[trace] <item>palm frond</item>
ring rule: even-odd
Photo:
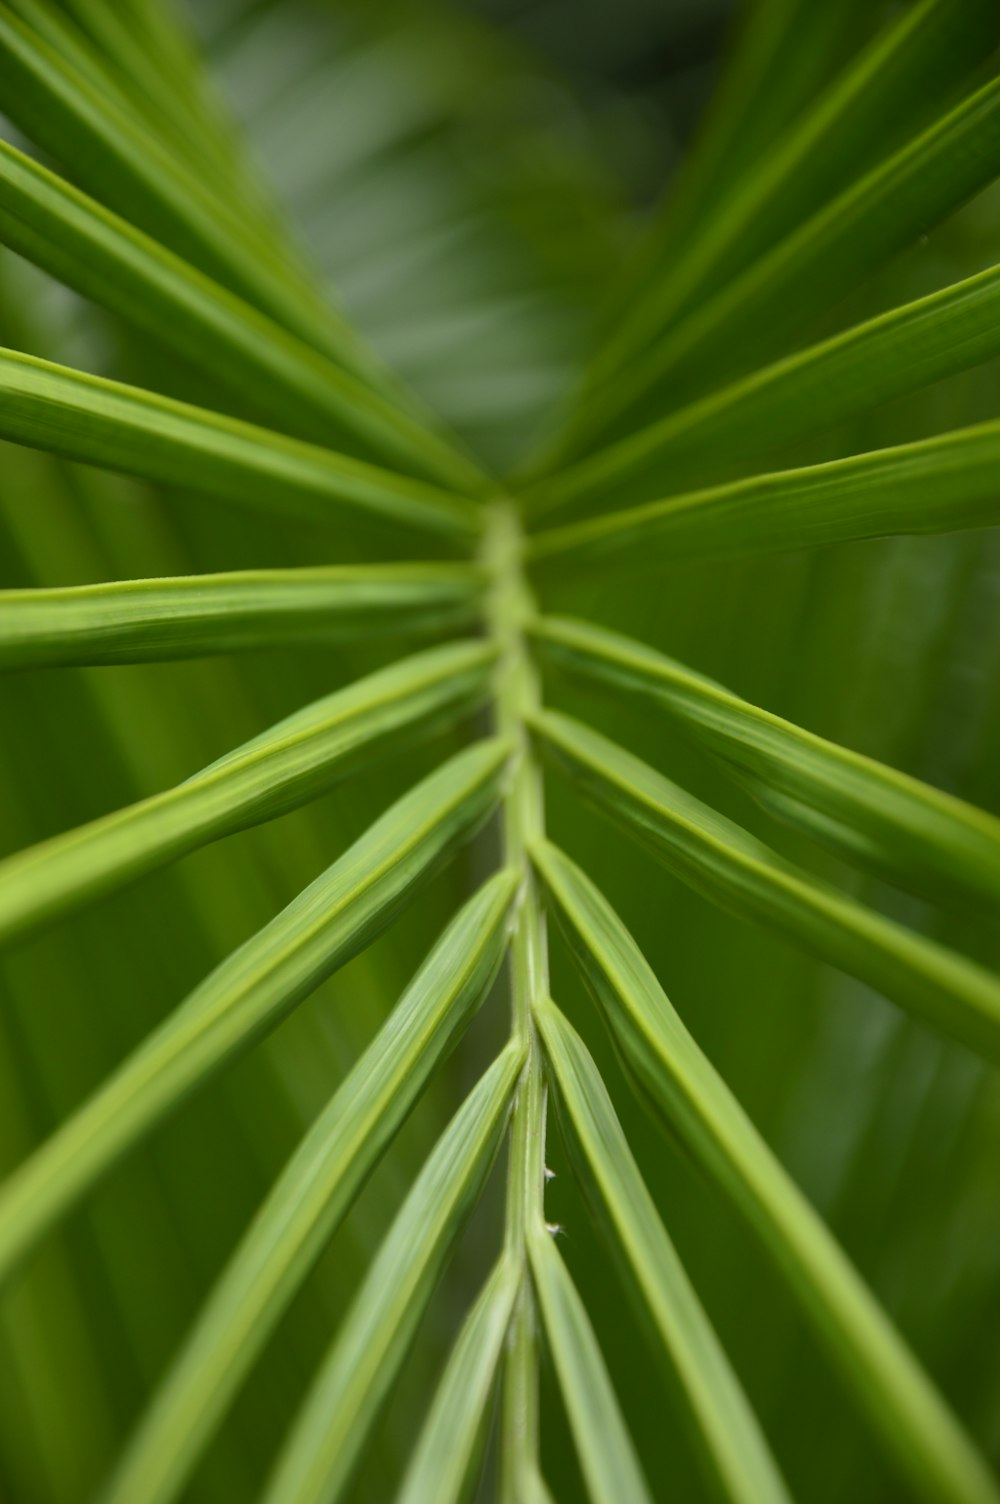
[[[532,1272],[542,1315],[592,1504],[609,1504],[616,1499],[632,1504],[650,1504],[651,1498],[625,1425],[585,1308],[547,1231],[533,1228],[529,1240]]]
[[[466,1318],[438,1388],[398,1496],[398,1504],[458,1504],[467,1485],[476,1448],[483,1431],[488,1402],[500,1362],[517,1292],[517,1271],[510,1261],[502,1257]]]
[[[991,80],[847,188],[693,311],[632,363],[609,391],[602,389],[592,401],[582,403],[565,429],[558,453],[559,462],[589,449],[605,434],[613,437],[638,426],[647,410],[717,382],[719,377],[742,374],[752,361],[782,351],[802,325],[826,312],[920,233],[949,215],[993,180],[1000,164],[1000,85]]]
[[[496,803],[510,748],[489,740],[453,758],[396,803],[351,848],[269,924],[221,964],[73,1118],[69,1119],[11,1178],[2,1192],[0,1270],[6,1271],[81,1194],[167,1112],[229,1058],[274,1024],[327,976],[363,948],[398,913],[420,881],[482,823]]]
[[[1000,41],[1000,26],[992,6],[980,0],[923,0],[899,13],[838,75],[765,161],[728,194],[722,206],[696,234],[689,235],[676,255],[635,307],[631,318],[622,317],[591,373],[598,383],[664,332],[693,301],[706,299],[876,162],[915,107],[924,113],[940,102]]]
[[[485,577],[473,567],[457,562],[449,564],[338,566],[281,570],[236,571],[222,574],[111,582],[88,586],[40,588],[0,593],[0,666],[6,668],[101,664],[180,659],[313,642],[318,643],[435,631],[476,622]]]
[[[200,845],[304,803],[381,750],[399,744],[400,733],[431,730],[467,713],[486,697],[493,654],[488,645],[473,642],[442,647],[403,661],[299,711],[170,790],[16,855],[0,866],[0,937],[10,940]]]
[[[482,484],[478,469],[452,445],[429,430],[427,419],[415,419],[247,303],[11,145],[0,140],[0,227],[7,245],[73,289],[97,301],[173,351],[210,369],[227,390],[249,403],[257,416],[298,437],[327,445],[333,435],[373,457],[380,457],[461,489]]]
[[[539,1027],[560,1100],[578,1144],[582,1172],[605,1205],[618,1242],[661,1342],[672,1357],[691,1412],[693,1430],[706,1456],[709,1475],[731,1500],[784,1501],[790,1498],[738,1382],[690,1284],[637,1167],[599,1072],[579,1035],[552,1004],[538,1010]]]
[[[0,1493],[24,1504],[226,1502],[329,1504],[340,1497],[517,1504],[678,1498],[996,1504],[994,1174],[1000,1050],[1000,738],[996,594],[1000,16],[992,1],[753,0],[709,101],[729,0],[562,17],[553,0],[503,15],[459,0],[402,0],[390,7],[206,0],[187,16],[166,0],[0,0],[0,336],[0,706],[0,1306]],[[602,815],[668,869],[661,886]],[[607,1030],[595,1035],[577,1009],[588,991]],[[492,984],[504,965],[507,1020]]]
[[[897,884],[937,898],[950,888],[991,908],[1000,902],[1000,823],[989,814],[885,766],[829,742],[740,699],[721,686],[639,643],[582,622],[542,617],[532,624],[531,633],[544,655],[560,667],[628,692],[636,692],[667,712],[741,778],[768,808],[782,815],[845,856],[871,865]]]
[[[1000,983],[988,970],[834,891],[784,859],[752,835],[604,737],[568,717],[549,710],[529,721],[539,746],[588,798],[645,844],[679,876],[731,910],[766,922],[994,1061],[1000,1057]]]
[[[488,991],[502,960],[516,883],[512,873],[500,873],[466,905],[432,951],[381,1031],[351,1072],[289,1162],[216,1285],[156,1401],[120,1466],[110,1497],[174,1498],[282,1313],[443,1055]]]
[[[762,552],[799,549],[891,535],[945,532],[995,525],[1000,518],[993,479],[1000,450],[1000,425],[988,423],[936,437],[799,469],[780,470],[539,532],[532,537],[529,556],[541,564],[559,558],[561,568],[603,567],[603,561],[616,555],[632,566],[658,567],[667,557],[727,559]]]
[[[184,485],[242,504],[296,512],[314,522],[333,526],[337,518],[331,503],[341,502],[390,517],[409,526],[463,539],[476,535],[478,514],[474,504],[442,489],[273,432],[141,390],[10,351],[0,352],[0,392],[3,402],[0,436],[76,459],[169,484]]]
[[[541,483],[528,497],[535,515],[570,506],[592,506],[611,491],[617,503],[678,491],[691,482],[711,479],[714,471],[738,468],[743,462],[831,428],[882,403],[992,359],[1000,352],[995,311],[1000,288],[1000,268],[995,267],[887,312],[763,368],[680,409]]]
[[[341,1490],[453,1245],[457,1234],[480,1193],[498,1147],[523,1059],[522,1048],[513,1041],[472,1091],[429,1157],[395,1220],[333,1346],[321,1366],[262,1497],[270,1504],[294,1504],[335,1499]]]
[[[691,1037],[617,916],[583,873],[548,844],[532,853],[573,951],[630,1068],[649,1099],[765,1241],[814,1326],[895,1458],[916,1498],[995,1499],[996,1489],[981,1460],[818,1218],[793,1185]]]

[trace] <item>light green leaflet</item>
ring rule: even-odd
[[[1000,169],[1000,78],[992,80],[860,179],[694,311],[578,409],[569,427],[561,457],[600,448],[605,434],[617,434],[647,422],[680,394],[747,367],[787,344],[790,338],[859,283],[871,271],[990,183]]]
[[[506,1124],[513,1091],[523,1063],[523,1046],[513,1040],[474,1088],[435,1146],[391,1227],[339,1333],[320,1368],[263,1493],[262,1504],[331,1504],[340,1494],[361,1451],[371,1425],[401,1363],[457,1237],[484,1184]]]
[[[596,1065],[578,1034],[554,1005],[546,1001],[535,1014],[556,1088],[556,1098],[568,1118],[566,1139],[574,1149],[584,1183],[599,1200],[657,1335],[670,1356],[680,1381],[693,1437],[700,1448],[714,1487],[735,1504],[787,1504],[789,1496],[747,1400],[676,1253],[639,1171]]]
[[[613,499],[616,509],[623,503],[676,493],[692,481],[700,482],[735,468],[737,463],[827,429],[874,406],[1000,355],[1000,267],[993,268],[888,312],[764,368],[665,417],[576,465],[545,480],[530,495],[529,507],[534,517],[570,505],[591,508],[604,499]]]
[[[534,534],[528,556],[543,565],[558,559],[560,569],[584,568],[604,570],[610,563],[648,569],[688,558],[723,558],[784,551],[889,535],[932,533],[984,527],[1000,522],[1000,489],[995,482],[1000,465],[1000,423],[993,422],[928,439],[813,466],[762,475],[658,501]]]
[[[186,259],[355,372],[371,378],[372,366],[352,332],[315,290],[257,217],[252,224],[228,197],[214,189],[131,110],[116,91],[80,69],[5,6],[0,11],[0,89],[6,114],[56,161],[65,162],[84,188]]]
[[[591,882],[572,862],[548,843],[539,843],[531,853],[559,924],[629,1068],[667,1124],[763,1239],[810,1321],[906,1478],[907,1497],[933,1504],[996,1504],[1000,1495],[984,1463],[815,1212],[804,1199],[686,1029],[621,921]]]
[[[397,801],[342,856],[267,925],[220,964],[158,1029],[151,1033],[119,1070],[12,1175],[0,1192],[0,1277],[9,1272],[18,1259],[124,1154],[191,1091],[203,1084],[230,1058],[250,1044],[386,927],[423,882],[458,845],[472,836],[498,802],[509,753],[507,744],[489,739],[452,758]]]
[[[109,664],[174,659],[309,642],[346,641],[466,625],[475,617],[484,582],[481,571],[457,563],[368,565],[246,571],[118,581],[84,586],[0,591],[0,668]]]
[[[586,1484],[592,1504],[653,1504],[586,1310],[548,1231],[533,1224],[528,1230],[528,1245],[533,1279],[545,1329]]]
[[[477,468],[420,423],[238,297],[7,143],[0,141],[0,238],[9,246],[79,292],[112,309],[183,356],[214,373],[230,390],[248,399],[271,426],[318,443],[335,444],[344,433],[360,441],[371,454],[465,491],[482,483]]]
[[[530,630],[544,657],[560,667],[627,692],[637,692],[672,714],[770,807],[848,857],[869,863],[902,887],[938,896],[942,888],[976,899],[1000,914],[1000,819],[884,765],[832,743],[743,700],[721,686],[648,647],[616,633],[566,618],[539,618]]]
[[[463,908],[424,962],[387,1021],[293,1155],[213,1289],[106,1492],[107,1504],[125,1504],[140,1498],[147,1504],[163,1504],[177,1496],[279,1319],[437,1065],[485,996],[502,961],[518,877],[506,870],[493,877]]]
[[[492,1273],[459,1332],[395,1504],[461,1504],[479,1443],[518,1288],[517,1266],[505,1255]]]
[[[476,537],[481,509],[474,503],[439,488],[317,446],[204,409],[12,351],[0,349],[0,437],[165,484],[183,486],[242,505],[250,505],[284,517],[296,516],[333,528],[340,522],[339,505],[458,540]]]
[[[495,654],[490,644],[472,641],[447,644],[398,662],[304,708],[172,788],[13,855],[0,864],[0,942],[17,937],[207,842],[269,819],[314,798],[341,777],[398,745],[400,735],[426,734],[466,715],[487,697]]]
[[[530,717],[530,726],[538,745],[590,800],[646,845],[683,880],[732,911],[769,924],[815,954],[859,978],[943,1032],[952,1035],[994,1062],[1000,1061],[1000,980],[979,966],[821,884],[736,825],[621,748],[567,716],[551,712]]]
[[[763,161],[737,183],[703,228],[679,245],[659,276],[621,321],[595,365],[593,376],[606,378],[636,350],[647,345],[697,301],[703,301],[870,166],[886,148],[881,144],[898,136],[900,122],[916,99],[924,113],[985,57],[1000,38],[1000,14],[992,0],[922,0],[907,7],[859,53]]]

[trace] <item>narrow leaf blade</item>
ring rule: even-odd
[[[985,969],[820,884],[743,830],[610,741],[565,716],[550,712],[531,718],[532,732],[542,749],[588,798],[647,846],[684,881],[732,911],[769,924],[800,945],[863,980],[944,1033],[952,1035],[994,1062],[1000,1062],[1000,981]]]
[[[648,423],[679,395],[692,396],[782,351],[806,324],[834,305],[879,266],[988,185],[1000,170],[1000,80],[994,78],[887,157],[677,324],[587,402],[581,402],[559,451],[562,461]]]
[[[722,760],[723,769],[737,771],[761,800],[849,859],[861,860],[901,886],[937,897],[942,889],[979,902],[1000,913],[1000,821],[966,803],[871,759],[845,749],[751,704],[659,652],[614,632],[565,618],[540,618],[531,626],[532,635],[545,657],[560,667],[621,691],[637,693],[678,719],[681,725]]]
[[[0,941],[19,937],[161,865],[222,836],[272,818],[311,799],[376,755],[456,720],[478,704],[488,692],[494,653],[487,643],[449,644],[408,658],[309,705],[171,789],[8,857],[0,866]]]
[[[583,1041],[558,1009],[546,1002],[535,1014],[559,1097],[580,1150],[586,1184],[595,1186],[653,1327],[676,1370],[683,1391],[689,1423],[713,1484],[726,1498],[745,1504],[788,1504],[789,1495],[748,1402],[668,1236],[633,1157],[603,1081]]]
[[[135,1146],[170,1110],[282,1017],[387,926],[427,877],[482,824],[498,800],[508,758],[506,743],[485,741],[453,758],[401,798],[324,873],[254,937],[230,955],[132,1055],[105,1084],[14,1173],[0,1190],[0,1278],[4,1275],[113,1163]]]
[[[717,290],[873,166],[914,118],[936,106],[1000,41],[1000,21],[991,0],[920,0],[898,13],[821,93],[758,166],[738,179],[702,230],[678,249],[609,341],[594,375],[612,373],[636,350],[648,345],[688,309]]]
[[[489,1278],[464,1323],[441,1380],[397,1498],[397,1504],[460,1504],[482,1429],[508,1329],[519,1284],[515,1266],[503,1257]]]
[[[533,517],[565,509],[592,511],[604,497],[614,496],[617,507],[681,492],[693,482],[703,485],[736,472],[746,461],[831,428],[878,405],[995,358],[1000,352],[1000,267],[994,267],[887,312],[763,368],[664,417],[585,460],[546,479],[528,492]]]
[[[546,1229],[529,1228],[528,1245],[534,1282],[545,1328],[584,1476],[592,1504],[651,1504],[651,1497],[623,1418],[594,1333],[582,1301]]]
[[[1000,496],[995,481],[1000,458],[1000,424],[993,422],[928,439],[822,464],[765,474],[661,500],[534,534],[528,556],[544,566],[557,559],[560,569],[607,569],[610,563],[648,570],[692,558],[722,559],[816,547],[838,542],[904,534],[936,533],[991,526],[1000,521]]]
[[[375,457],[462,490],[477,489],[483,481],[477,469],[429,426],[383,396],[177,255],[9,144],[0,140],[0,238],[14,250],[72,288],[122,316],[172,350],[218,377],[228,389],[249,401],[270,424],[295,436],[327,445],[347,435]]]
[[[388,1019],[294,1153],[211,1292],[170,1371],[117,1468],[105,1498],[109,1504],[141,1498],[148,1504],[163,1504],[176,1497],[287,1306],[443,1056],[468,1023],[494,980],[506,947],[508,923],[519,879],[507,870],[490,880],[464,907],[436,944]]]
[[[476,504],[439,487],[195,406],[9,350],[0,351],[0,437],[69,458],[204,493],[281,516],[296,515],[315,523],[336,526],[339,505],[459,541],[476,537],[481,519]]]
[[[243,214],[170,148],[98,74],[77,66],[78,62],[6,8],[0,15],[0,86],[6,114],[56,161],[65,161],[86,190],[141,226],[143,230],[352,370],[371,378],[374,365],[345,323],[329,307],[295,265],[287,247],[258,222],[251,226]]]
[[[0,668],[111,664],[177,659],[311,642],[345,641],[465,625],[475,617],[483,586],[482,576],[473,566],[442,564],[325,567],[247,571],[119,581],[81,586],[0,591]]]
[[[781,1166],[687,1030],[618,916],[581,870],[549,843],[539,843],[531,853],[560,927],[628,1067],[659,1115],[764,1242],[819,1338],[896,1463],[911,1496],[931,1504],[996,1504],[1000,1493],[982,1459],[824,1225]]]
[[[331,1504],[340,1496],[465,1220],[477,1200],[497,1151],[524,1056],[520,1044],[512,1042],[478,1083],[439,1140],[396,1217],[336,1339],[320,1367],[263,1493],[262,1504]]]

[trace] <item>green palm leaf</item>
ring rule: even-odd
[[[597,805],[645,844],[684,880],[733,911],[766,922],[835,965],[859,977],[939,1029],[953,1035],[994,1061],[1000,1060],[1000,981],[985,969],[845,897],[813,879],[738,826],[612,742],[562,714],[547,711],[529,722],[541,748]]]
[[[485,1284],[461,1329],[435,1396],[398,1497],[398,1504],[455,1504],[462,1498],[500,1360],[517,1292],[517,1272],[510,1261],[502,1258]]]
[[[305,642],[329,642],[433,630],[475,621],[484,582],[481,572],[457,563],[437,565],[338,566],[285,570],[263,570],[113,582],[98,585],[0,592],[0,666],[8,668],[137,662],[225,653]]]
[[[466,1099],[428,1159],[397,1216],[335,1342],[323,1362],[262,1496],[270,1504],[293,1504],[336,1499],[350,1473],[374,1417],[408,1345],[464,1221],[479,1196],[496,1152],[523,1057],[520,1047],[512,1042]]]
[[[0,352],[0,437],[172,485],[186,486],[236,503],[296,514],[314,523],[336,524],[337,502],[452,538],[467,539],[477,532],[477,510],[472,503],[429,484],[199,408],[10,351]]]
[[[647,287],[631,319],[622,317],[597,369],[617,367],[637,347],[647,345],[696,298],[703,300],[851,181],[898,132],[900,115],[916,98],[924,111],[935,97],[940,100],[1000,39],[996,11],[982,0],[922,0],[902,11],[844,70],[780,142],[767,161],[732,192],[700,232],[689,238],[652,288]]]
[[[651,1498],[630,1440],[584,1306],[546,1229],[532,1229],[529,1239],[532,1272],[541,1311],[592,1504],[610,1504],[613,1499],[629,1504],[648,1504]]]
[[[335,781],[399,742],[401,735],[426,733],[469,713],[486,695],[494,655],[488,645],[472,642],[443,646],[404,660],[297,712],[173,788],[10,857],[0,867],[0,937],[10,940],[214,839],[274,817],[313,798]]]
[[[557,1090],[574,1139],[578,1141],[583,1172],[606,1207],[617,1239],[660,1340],[673,1359],[691,1414],[692,1427],[705,1454],[709,1475],[728,1499],[751,1501],[786,1501],[790,1498],[746,1399],[690,1283],[643,1182],[601,1077],[581,1038],[554,1005],[538,1010],[539,1026]]]
[[[5,1274],[59,1216],[190,1091],[284,1015],[391,922],[419,884],[462,841],[468,839],[494,806],[509,753],[507,745],[490,740],[454,757],[393,805],[355,844],[269,924],[224,961],[146,1041],[112,1078],[17,1171],[0,1192],[0,1271]]]
[[[214,1504],[396,1498],[400,1503],[699,1500],[998,1504],[993,1420],[1000,1019],[997,625],[1000,14],[994,1],[706,0],[565,16],[555,0],[515,9],[409,0],[388,7],[282,0],[0,0],[0,670],[0,1308],[0,1495],[20,1504]],[[720,812],[750,794],[762,808],[860,870],[841,893]],[[548,949],[554,919],[610,1032],[587,1046],[560,1008],[563,956]],[[602,891],[547,838],[550,767],[555,821],[647,937],[647,962]],[[551,669],[596,688],[593,731],[545,703]],[[698,799],[619,746],[626,711],[642,740],[682,765]],[[581,807],[581,795],[682,879],[665,888]],[[697,1045],[656,977],[686,997]],[[719,43],[730,9],[742,12],[728,57]],[[575,1236],[587,1208],[604,1239]],[[549,1092],[564,1132],[547,1135]]]
[[[995,357],[1000,351],[1000,268],[995,267],[887,312],[763,368],[676,411],[541,484],[531,496],[533,514],[607,497],[639,499],[679,491],[686,484],[711,478],[713,471],[736,468],[740,462],[830,428],[879,404]]]
[[[942,886],[991,907],[1000,904],[1000,823],[989,815],[927,785],[827,741],[740,699],[719,685],[632,640],[584,623],[555,618],[540,618],[531,631],[543,653],[561,667],[622,690],[636,692],[671,714],[705,746],[724,760],[765,803],[844,855],[870,864],[900,885],[937,896]]]
[[[183,356],[202,364],[208,358],[212,371],[227,388],[253,404],[256,412],[284,431],[320,443],[345,436],[374,455],[463,490],[481,484],[477,470],[450,445],[428,431],[427,423],[410,417],[328,359],[129,224],[15,148],[0,141],[0,233],[5,243],[69,286],[103,304]]]
[[[629,1067],[656,1108],[769,1247],[808,1316],[904,1472],[914,1496],[926,1499],[996,1500],[997,1488],[973,1449],[831,1237],[775,1159],[687,1031],[619,919],[583,873],[548,842],[532,854],[575,957]]]
[[[531,539],[530,556],[545,568],[558,558],[560,568],[601,569],[609,559],[646,569],[659,568],[667,561],[695,558],[722,559],[900,534],[921,534],[990,526],[1000,520],[995,478],[1000,449],[1000,424],[988,423],[970,429],[818,465],[760,475],[540,532]]]
[[[436,1066],[488,991],[503,957],[516,881],[511,873],[495,876],[464,908],[433,949],[388,1020],[296,1151],[212,1292],[184,1348],[117,1473],[108,1497],[124,1500],[140,1495],[151,1502],[175,1497],[255,1357]]]
[[[695,385],[703,388],[713,375],[747,369],[749,352],[766,356],[787,344],[794,331],[835,304],[892,255],[985,187],[1000,169],[1000,84],[991,80],[851,185],[681,322],[629,368],[610,392],[602,390],[592,403],[581,406],[559,458],[565,458],[570,439],[576,448],[591,448],[602,433],[634,424],[628,415]]]
[[[284,254],[226,204],[135,115],[100,78],[83,72],[6,6],[0,14],[0,76],[7,113],[44,149],[70,164],[87,189],[166,245],[352,369],[365,367],[355,339]],[[51,6],[41,9],[64,38],[67,33]]]

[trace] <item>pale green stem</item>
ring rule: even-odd
[[[538,1409],[537,1320],[527,1261],[526,1238],[532,1222],[544,1223],[545,1088],[533,1018],[534,1005],[548,994],[548,964],[545,922],[527,852],[529,843],[545,831],[541,774],[533,756],[525,725],[526,714],[541,703],[537,678],[526,647],[523,628],[534,608],[522,568],[522,532],[517,514],[508,503],[496,502],[493,509],[482,552],[492,583],[487,603],[487,628],[502,650],[497,672],[495,707],[497,730],[510,736],[517,746],[517,759],[502,814],[504,860],[522,871],[523,894],[511,946],[512,1031],[527,1037],[528,1054],[513,1115],[510,1137],[506,1219],[506,1248],[521,1270],[521,1284],[509,1334],[504,1373],[500,1495],[505,1504],[528,1504],[538,1473]]]

